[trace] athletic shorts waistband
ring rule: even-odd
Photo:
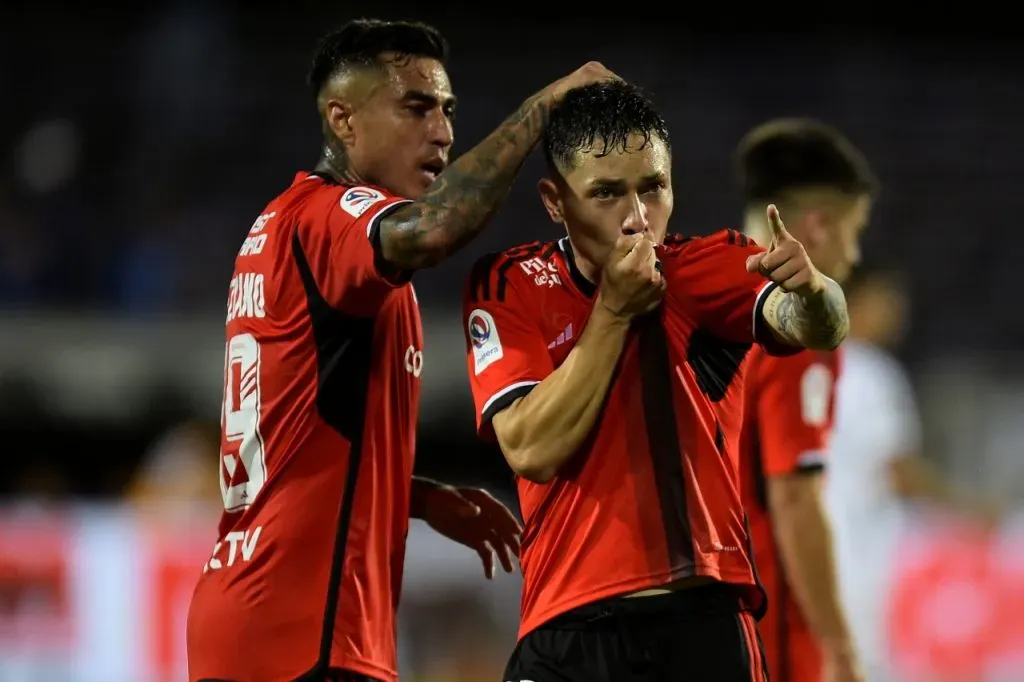
[[[652,596],[632,597],[615,596],[580,606],[553,618],[537,629],[571,630],[578,629],[598,629],[608,627],[616,627],[624,621],[638,619],[694,617],[698,618],[713,614],[734,614],[743,611],[741,595],[737,588],[728,584],[717,583]]]

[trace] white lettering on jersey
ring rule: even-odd
[[[265,483],[267,476],[266,455],[263,436],[260,427],[262,398],[260,344],[252,334],[242,333],[231,337],[226,346],[224,388],[221,420],[226,444],[221,452],[220,485],[224,507],[227,512],[239,512],[251,505]]]
[[[834,381],[833,373],[828,367],[820,363],[814,363],[805,370],[800,382],[801,416],[806,425],[816,427],[823,427],[827,425]]]
[[[272,212],[260,215],[254,222],[249,231],[249,235],[244,241],[238,255],[243,256],[257,255],[262,252],[267,240],[267,234],[263,233],[263,229],[270,220],[276,216],[276,210]]]
[[[479,375],[490,365],[503,357],[503,351],[498,331],[493,318],[487,311],[476,309],[469,314],[467,322],[467,329],[474,356],[474,375]]]
[[[234,276],[230,283],[226,323],[241,317],[252,317],[261,318],[265,317],[265,302],[264,275],[260,273],[239,273]]]
[[[719,542],[716,541],[712,543],[712,549],[717,552],[735,552],[740,551],[740,547],[733,545],[723,545]]]
[[[406,349],[404,361],[406,371],[413,375],[414,377],[419,378],[421,374],[423,365],[423,352],[415,349],[415,347],[411,345]]]
[[[248,237],[244,240],[243,244],[238,253],[239,256],[249,256],[261,253],[266,243],[268,234],[262,233],[257,235]]]
[[[243,562],[247,563],[252,559],[263,527],[258,525],[255,529],[229,532],[222,541],[215,544],[210,559],[204,567],[204,573],[213,570],[220,570],[234,565],[240,555]],[[225,558],[223,553],[225,543],[228,545]]]
[[[370,207],[386,198],[380,191],[367,187],[353,187],[346,190],[341,199],[340,204],[341,208],[354,217],[358,218]]]
[[[552,287],[561,285],[556,263],[552,261],[545,262],[538,257],[534,257],[518,263],[526,275],[533,277],[535,285]]]
[[[252,235],[262,232],[267,223],[276,216],[276,211],[272,211],[272,212],[260,215],[254,222],[249,230],[249,234]]]

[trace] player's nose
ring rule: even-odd
[[[451,119],[445,116],[437,116],[430,128],[430,143],[439,147],[444,148],[452,146],[454,139],[454,134],[453,125]]]
[[[640,199],[641,198],[635,193],[629,197],[629,210],[622,223],[622,233],[628,235],[643,233],[649,228],[649,224],[646,207]]]

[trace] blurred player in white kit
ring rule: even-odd
[[[902,366],[888,350],[900,342],[908,314],[908,300],[901,277],[893,272],[864,269],[845,286],[852,329],[844,345],[844,372],[837,386],[835,425],[830,446],[830,462],[826,488],[826,505],[832,518],[841,594],[869,682],[899,682],[892,677],[886,623],[891,578],[907,516],[907,503],[914,501],[933,508],[974,518],[986,524],[997,523],[1000,514],[997,506],[954,489],[921,455],[921,426],[913,390]]]

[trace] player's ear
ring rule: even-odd
[[[341,142],[346,147],[351,145],[355,138],[355,130],[352,124],[353,108],[351,104],[341,99],[331,98],[326,101],[323,111],[324,119],[328,127]]]
[[[560,225],[564,224],[564,213],[562,205],[561,195],[555,182],[549,178],[542,178],[538,183],[538,188],[541,199],[552,221]]]

